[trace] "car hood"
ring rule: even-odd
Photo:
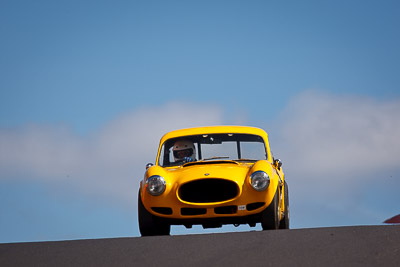
[[[150,176],[157,175],[164,177],[166,183],[173,187],[193,180],[213,178],[220,179],[225,179],[235,181],[240,187],[249,176],[249,175],[255,171],[260,170],[266,171],[269,176],[272,177],[272,169],[271,164],[265,160],[260,160],[255,163],[249,162],[240,162],[225,160],[223,161],[202,161],[187,163],[182,166],[172,167],[163,167],[155,165],[149,168],[145,174],[144,181]]]
[[[165,170],[166,178],[169,182],[173,183],[182,184],[193,180],[200,179],[207,179],[211,178],[226,179],[234,181],[239,185],[243,183],[247,176],[250,170],[254,163],[238,163],[231,161],[219,161],[217,162],[200,162],[193,164],[188,164],[177,168],[167,169]]]

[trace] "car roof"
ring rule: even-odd
[[[212,134],[229,133],[233,133],[252,134],[262,136],[267,142],[268,136],[266,132],[260,128],[247,126],[206,126],[204,127],[198,127],[182,129],[169,132],[162,137],[160,143],[164,143],[166,140],[177,137],[204,134]]]

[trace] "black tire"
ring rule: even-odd
[[[153,215],[147,211],[143,204],[141,200],[140,194],[139,190],[138,197],[138,215],[139,229],[142,237],[143,236],[169,235],[170,233],[170,225],[162,221],[162,218],[159,218]]]
[[[289,229],[289,193],[288,186],[285,180],[284,185],[284,206],[285,208],[284,215],[281,221],[280,220],[280,224],[279,228],[282,229]]]
[[[261,214],[261,221],[262,229],[265,230],[270,230],[279,229],[279,189],[277,188],[275,195],[271,203]]]

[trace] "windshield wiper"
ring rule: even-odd
[[[234,161],[259,161],[256,159],[250,159],[243,158],[239,159],[235,159]]]
[[[211,160],[220,159],[229,159],[229,157],[227,156],[218,156],[220,157],[215,156],[213,157],[200,160],[203,161]]]

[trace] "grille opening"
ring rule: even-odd
[[[259,208],[265,205],[265,202],[254,202],[256,203],[251,203],[247,204],[246,208],[247,208],[248,211],[251,211]]]
[[[199,203],[205,203],[225,201],[233,198],[237,196],[239,192],[236,183],[227,180],[219,179],[212,179],[206,179],[196,180],[185,184],[180,187],[179,191],[179,195],[181,199],[188,202]]]
[[[181,208],[181,214],[185,216],[196,215],[202,215],[206,214],[207,210],[204,208]]]
[[[155,212],[166,215],[171,215],[172,213],[172,209],[167,207],[152,207],[151,209]]]
[[[214,209],[215,214],[235,214],[237,211],[237,206],[235,205],[230,206],[218,207]]]

